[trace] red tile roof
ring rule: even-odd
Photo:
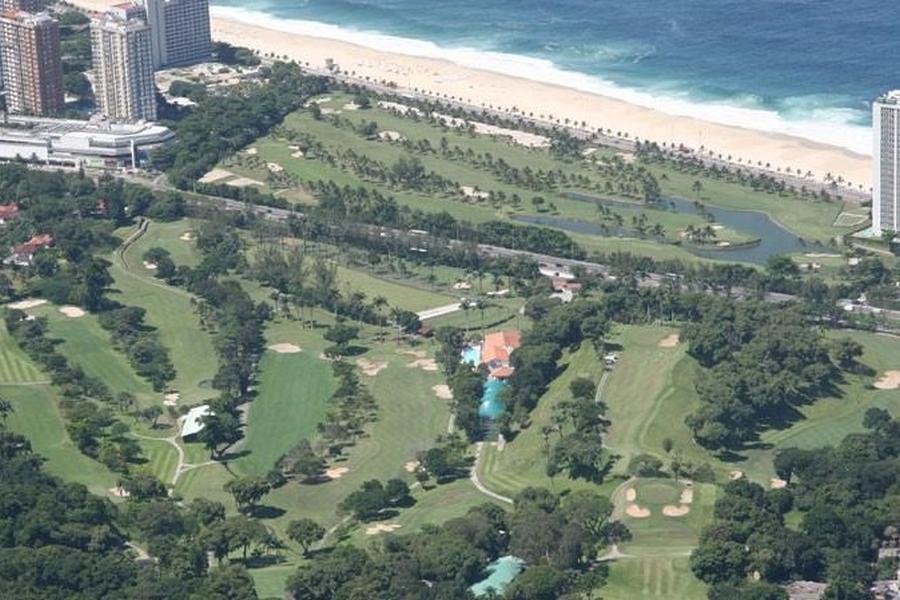
[[[6,204],[0,205],[0,219],[6,220],[15,217],[19,211],[19,206],[15,203]]]
[[[485,337],[482,354],[482,362],[489,364],[494,362],[507,363],[513,350],[517,349],[521,344],[521,334],[517,331],[512,330],[490,333]]]

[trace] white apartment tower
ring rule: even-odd
[[[92,49],[95,79],[95,94],[100,111],[109,118],[121,121],[155,120],[156,116],[155,86],[151,44],[151,32],[142,8],[131,4],[122,4],[114,7],[91,22]]]
[[[146,11],[152,34],[152,45],[155,68],[183,66],[209,61],[212,50],[210,27],[209,0],[143,0],[143,5]]]
[[[873,182],[872,213],[873,229],[878,236],[884,231],[900,232],[900,90],[894,90],[877,99],[873,105],[873,134],[874,140],[873,163],[874,167]]]

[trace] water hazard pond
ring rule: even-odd
[[[711,216],[718,223],[759,240],[756,244],[745,246],[709,248],[693,244],[681,245],[685,250],[697,256],[717,260],[750,263],[764,265],[771,255],[795,253],[828,251],[825,247],[816,243],[806,242],[771,219],[767,214],[754,211],[726,209],[703,204],[703,211]],[[592,222],[545,215],[515,215],[513,219],[520,222],[557,228],[576,233],[607,237],[633,234],[625,230]],[[691,200],[665,197],[660,203],[666,208],[655,208],[633,203],[617,201],[587,194],[571,192],[563,195],[568,199],[601,204],[636,214],[645,213],[650,217],[656,210],[668,210],[680,213],[696,215],[699,210]]]

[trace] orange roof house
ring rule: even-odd
[[[50,234],[40,234],[34,236],[26,242],[15,247],[11,255],[4,262],[21,266],[29,266],[32,264],[34,255],[38,250],[52,246],[54,241]]]
[[[6,223],[8,221],[16,217],[19,211],[19,206],[15,203],[6,204],[0,205],[0,224]]]
[[[521,345],[521,334],[517,331],[512,330],[489,333],[484,339],[481,357],[483,363],[489,367],[493,376],[495,372],[500,376],[508,377],[513,372],[509,366],[510,354]]]

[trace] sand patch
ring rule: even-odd
[[[420,464],[419,461],[410,461],[404,464],[404,469],[406,472],[411,473],[415,472],[418,468]]]
[[[445,400],[452,400],[453,396],[452,392],[448,385],[444,384],[440,384],[432,387],[433,391],[437,397],[437,398]]]
[[[146,261],[143,261],[143,265],[145,269],[152,270],[156,270],[158,267],[158,265],[154,263]]]
[[[187,231],[182,234],[179,238],[180,240],[188,242],[195,240],[193,232],[189,231]]]
[[[672,348],[677,346],[680,340],[679,334],[673,334],[664,338],[658,342],[657,346],[661,348]]]
[[[465,186],[460,186],[461,191],[466,197],[480,199],[487,199],[491,195],[487,192],[478,190],[472,186]]]
[[[278,343],[269,346],[268,349],[274,352],[282,354],[290,354],[302,352],[300,347],[290,343]]]
[[[234,176],[234,174],[227,170],[219,168],[214,168],[202,176],[198,181],[201,183],[216,183]]]
[[[430,358],[421,358],[423,359],[418,359],[412,362],[407,365],[408,368],[419,368],[425,371],[438,371],[438,366],[435,360]]]
[[[289,144],[288,149],[293,151],[297,151],[301,149],[300,146],[296,145],[290,145]]]
[[[342,111],[340,110],[328,107],[323,107],[320,111],[322,115],[326,115],[341,114]]]
[[[227,186],[239,188],[253,186],[263,186],[264,184],[260,181],[245,177],[239,177],[239,178],[226,182]]]
[[[690,513],[690,506],[686,505],[675,506],[671,505],[665,505],[662,510],[663,515],[669,517],[682,517]]]
[[[8,304],[8,308],[18,310],[25,310],[43,305],[47,303],[47,299],[30,298]]]
[[[649,509],[641,507],[633,503],[629,503],[626,508],[626,514],[630,517],[638,519],[648,518],[651,514],[651,512]]]
[[[304,106],[308,107],[314,104],[323,104],[331,101],[331,97],[326,96],[326,97],[312,99],[306,102]]]
[[[390,533],[400,528],[401,526],[400,524],[392,523],[379,523],[367,527],[365,531],[366,535],[376,535],[382,533]]]
[[[784,489],[787,485],[787,481],[777,478],[772,478],[770,481],[770,489]]]
[[[324,475],[328,478],[333,480],[338,479],[342,477],[349,472],[349,468],[345,467],[335,467],[326,470]]]
[[[164,395],[164,399],[163,404],[166,406],[176,406],[180,398],[180,393],[176,392],[169,392]]]
[[[884,373],[879,380],[874,383],[874,388],[885,390],[891,390],[900,388],[900,371],[892,370]]]
[[[350,103],[345,103],[342,107],[343,110],[352,111],[359,110],[361,106],[357,104],[352,102],[348,102]]]
[[[692,487],[687,487],[682,490],[679,502],[683,505],[690,505],[693,501],[694,491]]]
[[[372,361],[365,358],[361,358],[356,361],[357,365],[365,375],[372,377],[377,376],[379,372],[388,367],[388,363],[385,361]]]
[[[291,154],[291,157],[296,158],[303,158],[305,155],[303,151],[299,150],[295,151]]]
[[[283,167],[277,163],[272,162],[268,162],[267,164],[267,168],[270,172],[275,173],[279,173],[284,171]]]
[[[119,487],[115,487],[108,489],[108,493],[114,497],[125,498],[129,497],[130,493],[122,487],[120,485]]]
[[[472,286],[469,282],[462,281],[460,282],[454,283],[452,287],[456,290],[470,290]]]
[[[258,149],[254,147],[253,147],[246,149],[245,153],[252,156],[258,154]]]
[[[737,470],[733,470],[735,471],[731,471],[729,475],[729,479],[733,481],[741,479],[744,475],[743,471]]]
[[[628,488],[626,491],[626,500],[629,502],[634,502],[636,499],[636,490],[633,488]]]
[[[403,141],[406,139],[400,132],[392,130],[386,130],[384,131],[380,131],[378,134],[379,139],[386,141],[392,142],[396,142]]]
[[[74,306],[63,306],[59,308],[59,312],[67,317],[72,318],[78,318],[82,317],[86,314],[84,310],[78,307]]]

